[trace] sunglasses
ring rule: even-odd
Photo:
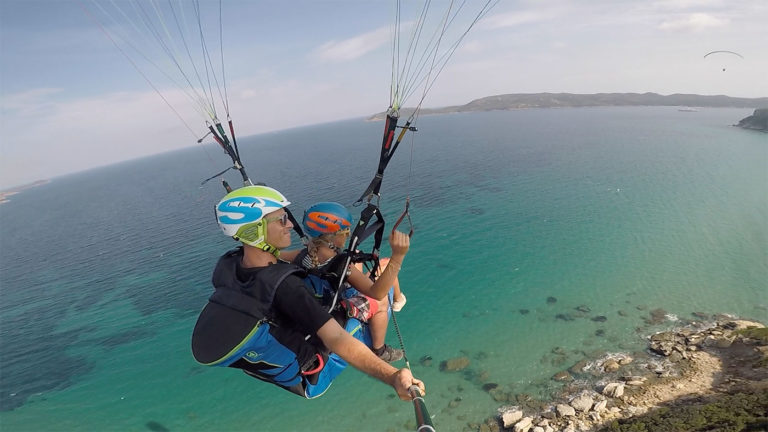
[[[265,218],[266,223],[270,223],[274,221],[280,221],[281,226],[286,227],[289,219],[288,218],[288,214],[284,212],[281,216],[271,217]]]

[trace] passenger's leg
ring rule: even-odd
[[[378,310],[369,320],[368,322],[370,329],[373,349],[375,350],[379,349],[384,345],[385,341],[388,324],[388,309],[389,305],[388,298],[386,297],[383,299],[378,301],[379,305]]]
[[[404,355],[403,351],[385,344],[385,339],[387,330],[389,314],[389,299],[392,295],[392,290],[389,295],[379,302],[379,307],[377,312],[370,318],[368,323],[371,335],[373,351],[378,357],[387,362],[393,362],[401,359]]]

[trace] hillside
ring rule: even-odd
[[[705,95],[683,94],[662,95],[654,93],[609,93],[587,94],[553,93],[535,93],[531,94],[510,94],[490,96],[474,100],[464,105],[421,110],[421,115],[482,111],[543,108],[587,107],[610,106],[663,106],[756,108],[768,106],[768,97],[754,98],[739,98],[720,95],[709,96]],[[384,118],[384,113],[379,113],[372,116],[367,120],[380,120]],[[414,109],[404,108],[400,110],[401,116],[408,116]]]

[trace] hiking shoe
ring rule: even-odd
[[[377,350],[373,350],[376,355],[381,359],[389,363],[397,361],[403,358],[403,350],[394,348],[390,346],[385,344],[381,348]]]

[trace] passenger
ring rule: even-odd
[[[424,393],[424,383],[413,377],[408,369],[397,369],[373,354],[370,349],[345,330],[309,292],[300,276],[307,275],[295,265],[277,262],[280,251],[290,245],[292,225],[284,208],[290,204],[280,192],[265,186],[247,186],[229,193],[215,207],[218,224],[225,234],[241,242],[242,246],[226,253],[218,261],[212,279],[215,290],[199,317],[192,335],[192,351],[196,360],[205,365],[239,368],[251,376],[272,383],[306,398],[313,398],[323,394],[337,375],[349,364],[363,372],[393,387],[401,399],[410,400],[409,388],[416,386]],[[393,248],[401,259],[408,247],[408,240],[394,242]]]
[[[405,234],[397,231],[389,238],[393,253],[389,261],[392,265],[392,270],[380,272],[379,278],[374,282],[356,267],[351,265],[346,281],[353,289],[344,289],[341,304],[350,318],[355,318],[362,322],[367,322],[370,330],[371,348],[378,357],[388,362],[393,362],[403,358],[403,350],[391,347],[385,343],[388,322],[389,292],[396,283],[401,264],[409,246],[409,237]],[[305,212],[302,222],[303,230],[311,238],[304,249],[284,252],[281,258],[309,270],[318,269],[322,273],[326,265],[341,251],[345,248],[352,224],[352,215],[343,205],[332,202],[323,202],[312,205]]]
[[[401,290],[398,278],[396,277],[393,284],[394,292],[392,306],[392,310],[395,312],[400,312],[405,305],[407,300],[404,294]],[[387,266],[391,258],[384,257],[379,260],[379,266],[376,277],[380,275]],[[363,271],[363,267],[362,263],[356,263],[355,266],[358,270]],[[370,278],[370,272],[366,272],[365,275]]]

